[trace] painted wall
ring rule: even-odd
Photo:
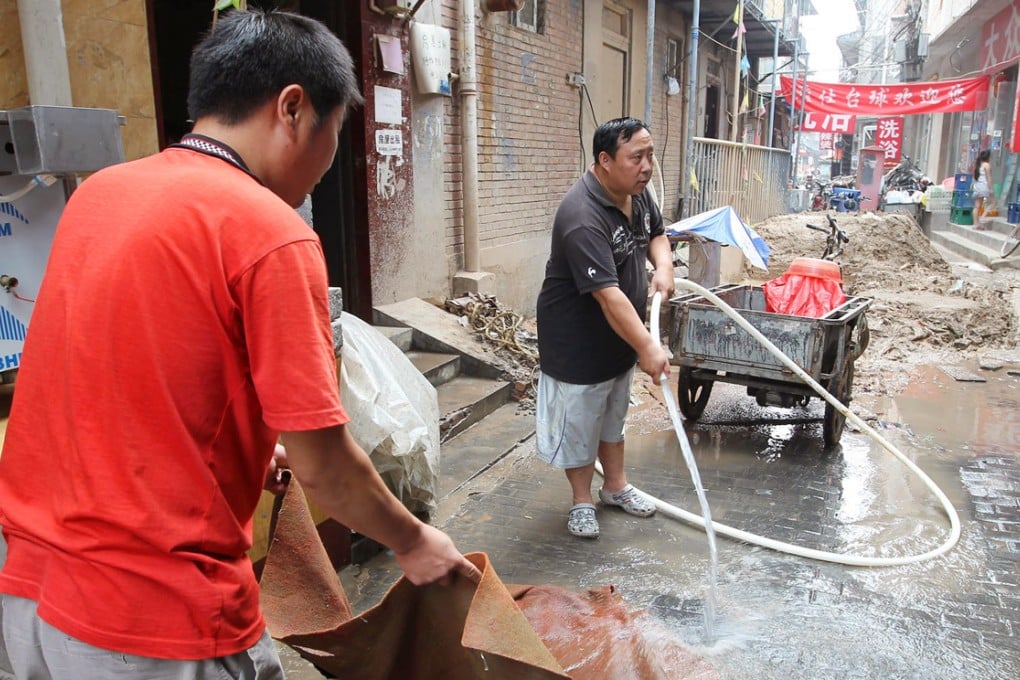
[[[362,92],[366,101],[363,107],[368,229],[371,252],[372,301],[374,305],[386,304],[411,297],[428,296],[436,283],[430,279],[434,262],[421,248],[421,238],[414,217],[416,188],[412,160],[412,123],[411,72],[407,25],[400,20],[371,11],[366,0],[362,0],[361,23],[361,62],[363,66]],[[384,68],[379,46],[379,37],[399,40],[403,74],[393,73]],[[380,145],[379,134],[391,142],[399,138],[400,153],[387,153]]]
[[[146,17],[145,0],[63,0],[63,20],[72,93],[73,106],[115,109],[128,120],[121,130],[126,160],[130,160],[156,152],[158,148]],[[31,105],[26,78],[16,0],[0,0],[0,24],[3,28],[0,38],[0,109]]]
[[[462,243],[460,220],[460,165],[459,122],[455,114],[460,110],[456,97],[433,94],[420,95],[411,83],[413,115],[411,134],[415,190],[412,227],[405,236],[408,246],[416,252],[415,265],[408,275],[416,281],[414,296],[441,299],[449,294],[452,277],[459,266]],[[447,27],[451,32],[452,69],[456,70],[457,31],[456,26],[456,7],[436,0],[427,0],[415,17],[420,23]]]

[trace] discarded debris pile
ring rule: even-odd
[[[839,259],[845,288],[849,294],[871,297],[875,301],[867,314],[871,335],[871,345],[858,362],[855,391],[886,391],[896,386],[887,383],[894,362],[901,370],[906,365],[955,361],[989,350],[1011,349],[1016,346],[1017,321],[1011,300],[1015,281],[978,272],[958,274],[933,247],[913,219],[905,214],[840,214],[835,217],[850,239]],[[817,257],[824,248],[824,234],[807,229],[805,224],[825,225],[823,213],[778,216],[754,227],[772,249],[768,279],[782,274],[795,257]],[[762,276],[749,269],[748,276]]]
[[[500,304],[494,296],[475,293],[470,293],[460,297],[447,299],[444,304],[444,310],[459,316],[460,324],[481,336],[482,341],[492,346],[503,361],[509,378],[514,384],[514,399],[529,400],[533,397],[534,389],[533,383],[537,375],[538,356],[537,335],[521,326],[527,324],[521,315]]]

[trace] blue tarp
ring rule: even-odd
[[[758,234],[742,220],[731,206],[725,206],[695,215],[667,226],[665,231],[669,235],[675,235],[683,232],[697,234],[706,239],[740,248],[744,255],[753,266],[766,271],[770,248]]]

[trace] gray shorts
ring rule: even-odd
[[[160,659],[119,653],[92,646],[65,634],[39,618],[34,601],[3,594],[3,634],[12,666],[17,678],[51,678],[55,680],[138,680],[166,680],[187,678],[191,680],[284,680],[284,673],[275,645],[267,629],[256,644],[244,652],[212,659],[190,661]]]
[[[631,384],[634,372],[633,368],[617,378],[590,385],[578,385],[559,381],[545,374],[540,374],[537,394],[536,421],[537,456],[542,460],[561,469],[571,469],[593,464],[596,460],[599,442],[615,443],[624,441],[625,422],[629,405]]]

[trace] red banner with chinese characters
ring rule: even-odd
[[[899,117],[892,118],[881,118],[877,120],[876,145],[884,149],[884,165],[895,165],[900,161],[902,149],[903,125],[903,119]]]
[[[798,80],[795,107],[804,111],[826,114],[847,114],[871,116],[887,116],[972,111],[984,109],[987,105],[990,79],[988,75],[968,79],[889,84],[885,85],[867,85],[847,83],[826,83]],[[792,79],[787,76],[781,76],[781,96],[791,99]]]
[[[851,134],[855,131],[856,116],[844,114],[826,114],[807,111],[803,116],[801,122],[795,129],[804,132],[813,132],[834,133]]]
[[[982,35],[981,50],[981,70],[987,73],[992,73],[1020,60],[1020,52],[1017,47],[1020,43],[1020,0],[1013,0],[1013,2],[984,24]]]

